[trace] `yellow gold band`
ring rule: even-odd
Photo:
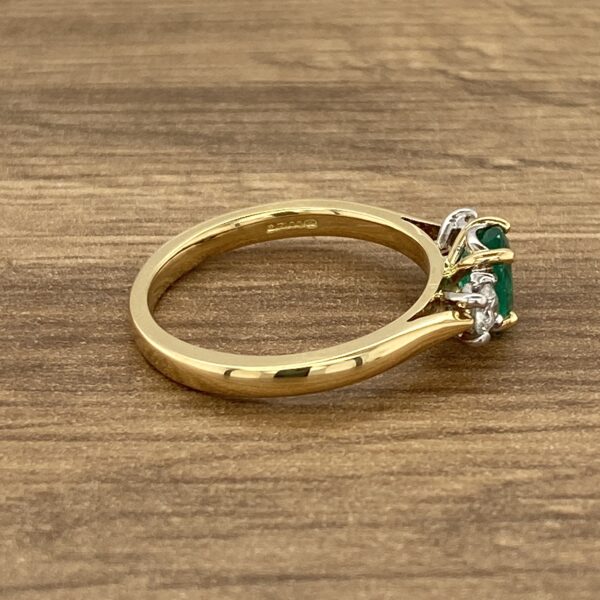
[[[167,242],[143,266],[132,287],[130,299],[130,314],[137,344],[147,360],[165,375],[187,386],[208,392],[241,397],[257,397],[297,395],[340,387],[378,374],[437,342],[468,331],[473,326],[473,318],[453,306],[432,309],[448,271],[445,259],[436,240],[440,226],[383,209],[347,202],[328,200],[299,200],[234,212],[198,225]],[[342,236],[375,242],[397,250],[417,263],[429,277],[424,291],[412,307],[396,320],[372,333],[345,343],[311,352],[272,356],[241,355],[197,347],[175,337],[159,326],[153,317],[153,312],[164,291],[177,279],[210,256],[259,242],[301,236]]]

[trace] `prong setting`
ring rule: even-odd
[[[445,298],[450,302],[454,303],[460,307],[465,309],[484,308],[488,305],[488,299],[483,294],[475,293],[469,293],[462,291],[464,292],[445,292]]]
[[[468,208],[460,208],[449,214],[443,222],[440,228],[437,242],[442,254],[446,254],[450,249],[456,235],[471,221],[477,218],[477,213],[474,209]]]
[[[466,239],[471,229],[477,230],[493,226],[499,226],[506,234],[510,229],[510,225],[506,220],[496,217],[487,217],[483,218],[479,217],[468,222],[458,233],[448,253],[447,260],[447,264],[456,264],[465,251],[469,249],[466,242]]]
[[[490,249],[473,251],[475,252],[467,255],[454,264],[447,264],[446,269],[447,275],[453,279],[458,273],[464,275],[466,272],[476,268],[479,269],[489,268],[496,264],[508,264],[514,262],[514,252],[508,248],[503,249],[491,250]]]
[[[508,245],[505,233],[511,227],[507,221],[497,218],[478,218],[474,210],[466,208],[452,212],[443,222],[438,240],[442,253],[447,252],[446,265],[447,286],[443,292],[444,300],[472,318],[473,322],[472,329],[458,336],[462,341],[474,345],[482,345],[490,341],[493,333],[503,331],[513,326],[517,321],[517,315],[510,310],[512,303],[512,277],[509,265],[513,262],[514,254]]]
[[[484,225],[478,225],[480,226],[470,228],[467,230],[466,237],[466,245],[472,252],[479,251],[484,251],[488,249],[478,238],[477,233]]]
[[[473,329],[460,336],[461,340],[474,345],[481,345],[490,341],[492,333],[496,328],[499,322],[498,318],[503,319],[498,310],[498,297],[494,287],[497,282],[497,278],[493,273],[485,271],[472,271],[468,283],[464,285],[461,292],[446,292],[446,299],[451,302],[468,311],[473,319]]]

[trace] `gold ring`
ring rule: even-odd
[[[494,217],[479,218],[472,208],[453,211],[440,225],[384,209],[335,200],[299,200],[234,212],[197,225],[169,241],[156,251],[141,269],[132,287],[130,298],[130,315],[137,345],[146,359],[163,374],[182,384],[206,392],[241,397],[271,397],[303,394],[341,387],[376,375],[436,343],[454,336],[474,345],[488,342],[494,333],[503,331],[515,324],[518,318],[512,309],[512,263],[514,256],[507,239],[508,222]],[[262,241],[301,236],[340,236],[375,242],[399,251],[420,266],[428,277],[425,289],[411,308],[388,325],[354,340],[327,348],[305,353],[267,356],[233,354],[194,346],[173,336],[158,325],[152,314],[162,295],[173,282],[210,256]]]

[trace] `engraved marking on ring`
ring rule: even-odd
[[[267,233],[273,233],[285,230],[294,229],[314,229],[318,227],[318,223],[316,219],[310,218],[309,219],[299,220],[294,220],[284,221],[267,225]]]

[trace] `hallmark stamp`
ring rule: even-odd
[[[318,227],[318,223],[316,219],[310,218],[309,219],[284,221],[276,223],[270,224],[267,227],[267,233],[274,233],[279,232],[284,230],[297,229],[314,229]]]

